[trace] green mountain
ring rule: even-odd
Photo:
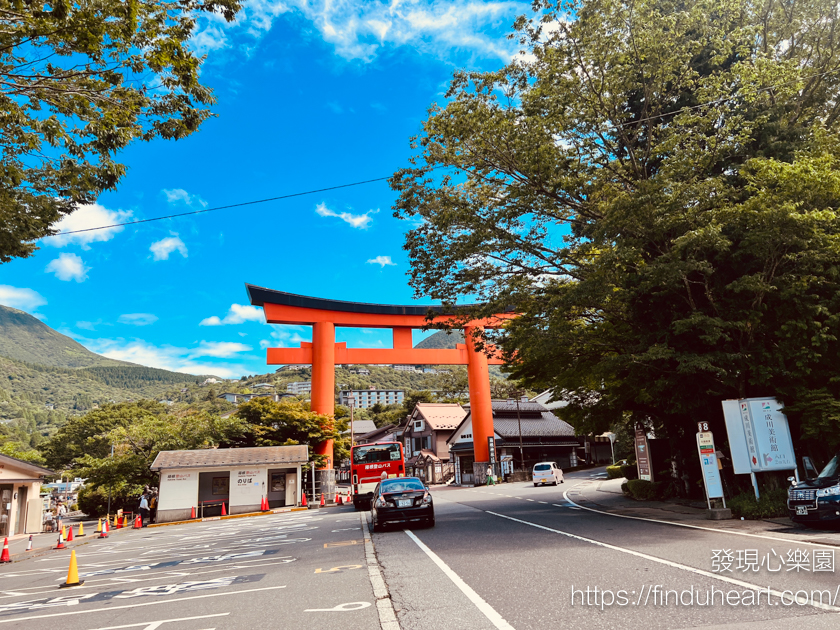
[[[12,308],[0,305],[0,355],[19,361],[46,366],[72,368],[99,366],[135,366],[135,364],[109,359],[93,353],[72,339],[59,333],[28,313]]]
[[[464,339],[462,331],[458,330],[454,330],[450,332],[444,331],[439,331],[415,345],[415,348],[422,349],[455,349],[456,344],[464,344]]]

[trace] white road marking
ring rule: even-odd
[[[368,607],[372,604],[368,602],[351,602],[338,605],[333,608],[321,609],[307,609],[303,612],[340,612],[360,610]]]
[[[229,615],[231,613],[223,613],[200,616],[162,620],[151,622],[143,622],[132,624],[106,627],[97,629],[95,630],[118,630],[126,628],[130,628],[143,626],[143,630],[156,630],[161,625],[165,623],[169,623],[200,619],[204,619]]]
[[[781,592],[744,581],[735,579],[649,555],[644,553],[583,537],[572,533],[566,532],[498,513],[487,511],[487,513],[502,518],[557,534],[605,548],[634,556],[699,575],[732,584],[755,591],[767,592],[781,599],[785,595]],[[840,613],[840,608],[819,602],[809,601],[808,604],[816,608]]]
[[[536,501],[539,503],[543,504],[547,504],[547,502],[545,501]]]
[[[500,630],[514,630],[512,626],[459,576],[436,554],[417,537],[414,533],[409,530],[405,530],[405,532],[468,598],[485,616],[492,623],[494,627]]]
[[[88,614],[111,611],[115,610],[128,609],[186,601],[201,599],[212,597],[219,597],[286,588],[285,584],[280,586],[276,586],[225,592],[194,596],[139,603],[135,603],[123,606],[112,606],[95,609],[48,614],[6,619],[0,619],[0,624],[16,622],[23,622],[31,620],[75,615]]]
[[[788,538],[743,532],[733,530],[714,528],[649,518],[611,513],[580,505],[572,501],[564,491],[564,498],[574,506],[569,509],[580,509],[619,518],[645,521],[674,526],[742,536],[783,542],[800,544],[829,549],[836,549],[836,546],[828,545],[792,538]]]

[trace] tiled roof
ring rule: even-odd
[[[456,403],[418,403],[412,416],[421,415],[428,424],[432,430],[437,430],[454,429],[458,426],[465,416],[466,412],[462,406]]]
[[[553,414],[540,404],[532,402],[519,402],[519,413],[523,437],[574,437],[575,432],[573,427]],[[509,440],[519,439],[519,422],[517,418],[517,405],[516,401],[498,400],[493,400],[492,405],[494,420],[494,431],[500,436]]]
[[[355,420],[353,424],[353,428],[354,434],[364,434],[369,433],[376,430],[377,428],[375,424],[372,420]]]
[[[308,459],[308,447],[304,445],[293,445],[291,446],[279,446],[244,448],[183,450],[175,451],[161,451],[158,455],[150,468],[154,470],[188,468],[228,467],[264,464],[293,464],[306,463]]]

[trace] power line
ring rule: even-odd
[[[68,235],[113,228],[180,217],[206,213],[220,210],[259,204],[329,191],[387,180],[391,176],[383,177],[318,189],[278,196],[274,197],[198,210],[164,216],[151,218],[89,228],[56,233],[45,237]]]

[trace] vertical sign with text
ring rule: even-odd
[[[710,432],[697,432],[697,442],[704,482],[708,498],[719,498],[723,497],[723,491],[720,473],[717,463],[717,458],[714,445],[713,434]]]
[[[639,479],[653,481],[653,476],[651,470],[649,447],[645,430],[637,427],[635,434],[635,450],[636,454]]]

